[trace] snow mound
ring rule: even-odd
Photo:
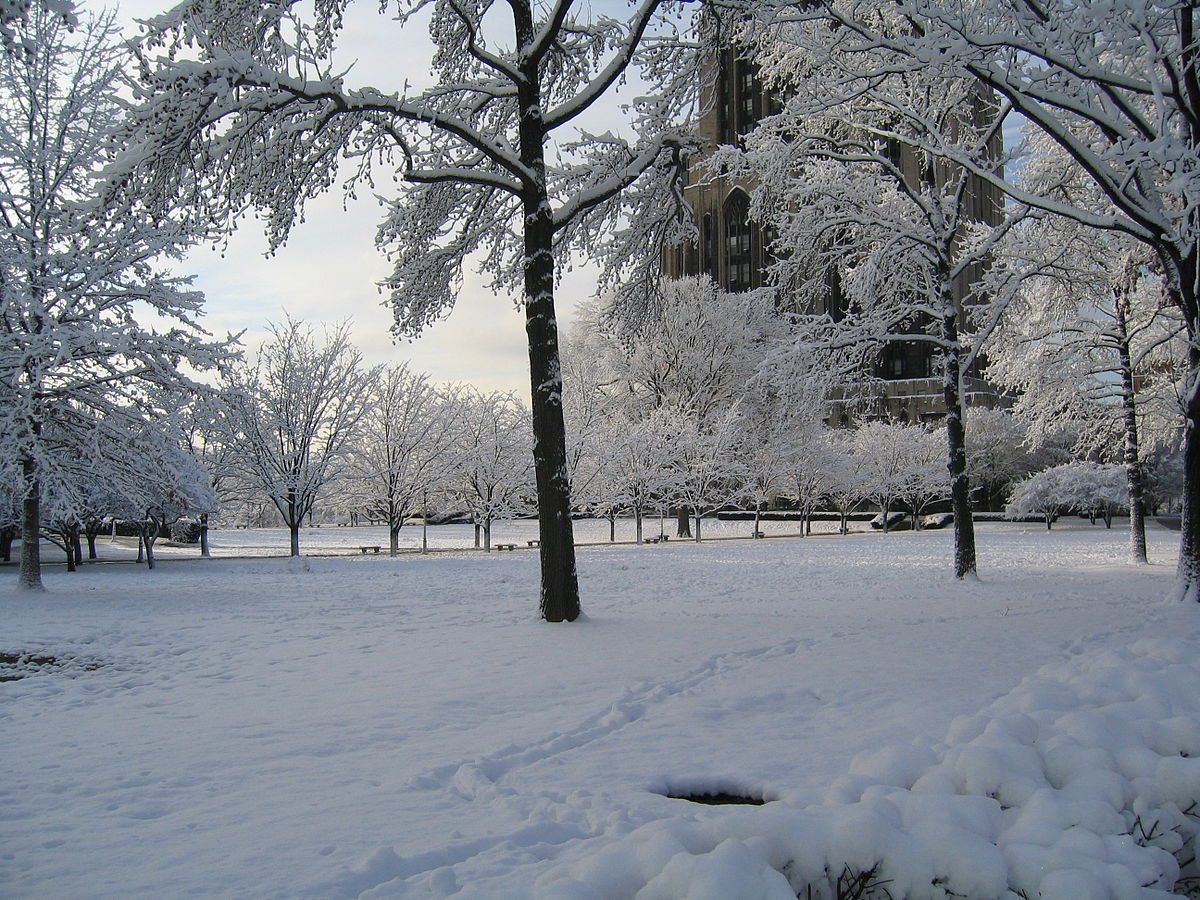
[[[953,721],[944,744],[892,747],[856,758],[819,806],[798,809],[781,802],[758,808],[723,807],[685,821],[670,819],[646,824],[606,847],[560,863],[536,880],[536,895],[545,898],[662,898],[766,900],[848,896],[943,900],[964,896],[980,900],[1153,900],[1200,884],[1195,855],[1200,810],[1200,641],[1140,641],[1128,649],[1083,655],[1042,669],[977,714]]]

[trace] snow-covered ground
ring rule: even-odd
[[[583,548],[578,556],[586,622],[553,626],[537,620],[537,557],[522,543],[534,524],[498,525],[493,540],[521,542],[516,553],[358,556],[357,545],[387,543],[380,529],[306,529],[303,543],[312,552],[338,547],[354,555],[304,559],[195,559],[195,550],[164,550],[156,573],[130,565],[93,566],[73,575],[49,566],[42,597],[13,593],[14,569],[0,571],[4,653],[31,652],[74,662],[0,684],[0,728],[6,748],[0,787],[0,896],[17,898],[592,897],[630,895],[671,865],[641,896],[781,897],[758,863],[770,855],[748,834],[785,835],[815,803],[851,803],[902,768],[950,766],[974,732],[955,717],[973,715],[1043,666],[1174,665],[1200,637],[1200,609],[1167,603],[1177,534],[1151,529],[1149,569],[1127,566],[1125,531],[1071,522],[1048,533],[1038,525],[984,524],[978,529],[982,580],[959,585],[949,574],[949,532]],[[662,794],[719,789],[781,800],[761,808],[700,806]],[[214,533],[217,554],[254,551],[281,536],[252,531]],[[1169,695],[1151,704],[1187,743],[1200,724]],[[1040,722],[1027,697],[1063,696],[1033,683],[1000,702],[998,715],[1021,709]],[[871,843],[880,826],[849,815],[832,819],[848,842]],[[1164,669],[1192,699],[1200,693],[1196,668]],[[968,771],[1000,773],[1021,753],[998,751]],[[607,523],[580,523],[580,538],[604,540]],[[1184,788],[1200,790],[1200,769],[1177,777]],[[748,522],[705,531],[745,533]],[[100,542],[102,556],[129,551]]]

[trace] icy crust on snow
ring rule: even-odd
[[[1066,900],[1147,900],[1170,897],[1180,879],[1200,876],[1194,861],[1200,806],[1200,641],[1142,641],[1123,651],[1107,650],[1045,667],[976,715],[953,720],[944,745],[895,746],[857,757],[818,807],[794,808],[778,802],[761,808],[724,808],[693,819],[660,820],[646,825],[584,860],[565,863],[541,875],[536,894],[545,900],[724,900],[793,900],[798,895],[830,899],[838,877],[872,871],[894,900],[947,900],[952,897]]]

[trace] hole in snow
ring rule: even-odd
[[[707,805],[749,805],[760,806],[777,799],[752,786],[725,779],[701,779],[695,781],[668,783],[663,789],[654,789],[654,792],[671,799],[675,799]]]
[[[715,793],[667,793],[663,795],[670,799],[684,800],[695,803],[707,805],[752,805],[759,806],[764,805],[768,801],[762,797],[748,796],[723,792]]]
[[[57,657],[41,653],[27,652],[12,652],[0,651],[0,682],[16,681],[41,671],[60,671],[69,668],[87,671],[98,669],[101,665],[95,662],[78,660],[71,657]]]

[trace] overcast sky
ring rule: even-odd
[[[266,243],[259,223],[247,218],[225,248],[198,247],[180,267],[180,272],[196,274],[195,286],[206,294],[206,327],[217,334],[246,330],[243,340],[250,349],[262,340],[268,322],[281,320],[285,310],[292,316],[316,323],[351,319],[354,339],[369,363],[391,363],[407,360],[415,370],[427,372],[437,381],[470,382],[485,390],[511,390],[528,400],[529,381],[523,317],[509,297],[490,295],[473,271],[467,271],[463,292],[450,316],[429,328],[419,340],[393,343],[390,334],[391,316],[376,285],[388,272],[387,262],[374,246],[374,232],[383,213],[374,197],[362,197],[344,210],[341,192],[333,191],[307,207],[306,222],[295,229],[288,244],[273,257],[265,258]],[[398,89],[405,80],[417,86],[428,82],[429,43],[426,30],[412,24],[402,30],[377,14],[377,2],[351,3],[339,61],[343,66],[357,60],[351,83],[368,83],[387,90]],[[591,293],[593,276],[589,270],[569,274],[556,297],[561,326],[569,321],[575,304]],[[123,21],[151,16],[170,8],[170,0],[120,0],[119,8]]]

